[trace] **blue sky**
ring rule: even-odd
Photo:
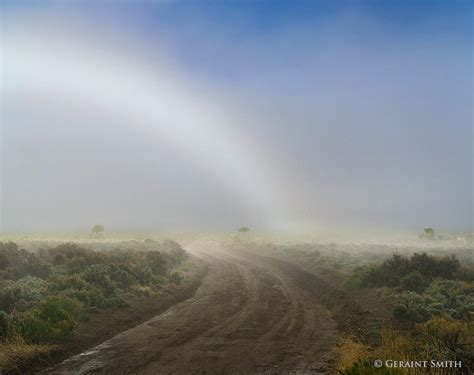
[[[357,35],[370,43],[372,38],[379,34],[394,38],[406,38],[417,37],[436,38],[451,37],[467,44],[472,43],[472,3],[467,1],[300,1],[171,1],[163,4],[153,2],[137,5],[133,3],[124,5],[118,12],[126,13],[130,20],[146,30],[162,33],[175,44],[185,58],[193,59],[192,64],[199,67],[199,61],[193,53],[201,46],[203,55],[220,52],[224,59],[227,52],[232,50],[236,44],[251,43],[262,38],[276,38],[290,30],[303,29],[308,39],[317,37],[322,28],[330,28],[332,22],[347,22],[348,31],[341,30],[342,38],[357,41]],[[110,12],[110,6],[104,5],[104,13]],[[293,40],[296,49],[300,43]]]
[[[85,228],[95,215],[117,228],[196,223],[227,229],[243,223],[264,227],[274,213],[256,214],[252,207],[276,184],[281,191],[273,193],[275,206],[284,206],[279,215],[288,217],[287,221],[317,225],[414,229],[429,226],[450,230],[472,229],[472,1],[154,1],[132,2],[12,2],[2,2],[5,40],[16,34],[51,42],[65,42],[77,61],[106,58],[101,53],[113,52],[119,62],[141,65],[150,64],[178,82],[175,97],[205,99],[204,107],[222,111],[218,123],[202,123],[204,127],[222,126],[225,135],[234,130],[240,134],[232,147],[248,155],[247,166],[255,175],[264,176],[253,198],[237,198],[224,182],[235,168],[236,186],[244,177],[237,172],[247,168],[237,162],[231,167],[210,171],[205,162],[193,164],[187,153],[164,141],[155,149],[146,137],[130,136],[134,123],[119,125],[113,120],[90,114],[87,127],[71,119],[69,131],[41,129],[40,134],[31,130],[39,124],[51,124],[59,117],[82,118],[71,108],[42,109],[28,117],[22,108],[38,105],[30,93],[6,93],[3,113],[4,155],[3,192],[3,223],[5,230],[66,229]],[[45,178],[39,191],[25,189],[29,169],[20,167],[41,133],[47,160],[67,160],[89,176],[91,164],[47,145],[54,141],[76,147],[76,139],[91,140],[99,130],[111,138],[91,141],[88,156],[127,182],[148,174],[146,186],[139,189],[132,183],[112,186],[108,175],[90,181],[86,198],[91,208],[76,200],[81,188],[72,186],[56,200],[45,199],[71,171],[59,165],[56,174],[39,160],[28,165]],[[117,161],[122,148],[132,149],[125,171]],[[5,48],[4,61],[13,61],[20,54],[15,48]],[[49,228],[37,222],[46,209],[52,214]],[[60,61],[45,74],[53,76],[62,69]],[[124,101],[133,106],[134,93],[124,93]],[[120,208],[116,204],[124,194],[130,197]],[[73,219],[65,216],[75,210],[82,212]],[[115,189],[116,200],[105,196]],[[122,212],[136,212],[129,220]],[[60,203],[70,210],[55,209]],[[246,152],[249,143],[256,151]],[[25,193],[31,197],[25,205]],[[163,212],[166,220],[155,212]]]

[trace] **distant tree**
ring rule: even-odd
[[[424,228],[423,232],[420,236],[420,238],[429,239],[434,239],[435,237],[435,233],[433,228],[429,227],[430,228]]]
[[[91,233],[96,235],[104,232],[105,229],[103,225],[97,224],[93,226],[91,230]]]
[[[434,232],[433,228],[424,228],[424,232],[425,234],[433,236],[434,234]]]
[[[244,234],[250,231],[250,228],[246,227],[240,227],[238,230],[239,233]]]

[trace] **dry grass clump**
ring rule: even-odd
[[[429,374],[464,374],[473,373],[474,365],[474,322],[466,322],[440,317],[436,317],[423,324],[418,324],[414,332],[399,331],[386,328],[381,330],[381,344],[374,348],[367,347],[356,338],[352,337],[345,338],[336,349],[338,356],[338,370],[344,374],[396,374],[400,373],[407,374],[424,374],[426,369],[415,368],[411,369],[375,369],[372,364],[375,359],[383,361],[392,360],[408,362],[434,359],[438,361],[462,361],[462,369],[438,368],[431,368]]]
[[[52,345],[27,344],[20,336],[11,340],[4,342],[0,342],[0,373],[23,367],[22,364],[29,363],[38,358],[48,355],[56,347]]]
[[[412,358],[413,354],[416,353],[416,342],[409,335],[387,328],[381,329],[381,336],[382,340],[381,345],[377,347],[373,353],[373,358],[379,358],[383,360],[390,359],[395,359],[403,361],[408,361],[416,358]]]
[[[340,343],[336,346],[335,351],[339,360],[338,361],[338,370],[342,370],[351,367],[352,365],[360,360],[363,360],[369,357],[369,348],[365,345],[358,339],[354,336],[349,336],[342,339]]]

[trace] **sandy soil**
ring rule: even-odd
[[[193,297],[172,307],[154,318],[134,328],[124,332],[88,351],[67,360],[55,368],[44,372],[51,374],[187,374],[318,374],[330,372],[335,364],[331,350],[338,336],[338,325],[328,303],[320,302],[332,296],[331,288],[322,283],[317,289],[317,280],[308,280],[309,275],[281,262],[250,254],[244,251],[226,249],[216,241],[197,241],[188,245],[185,249],[209,262],[209,271],[201,286]],[[311,284],[311,288],[306,288],[304,284]]]

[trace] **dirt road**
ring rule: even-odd
[[[336,336],[336,325],[329,312],[318,301],[314,294],[300,287],[294,274],[264,258],[240,251],[226,250],[216,241],[197,241],[186,247],[188,251],[206,260],[209,264],[209,272],[194,297],[171,308],[162,314],[130,330],[120,334],[89,351],[69,359],[46,373],[53,374],[219,374],[312,374],[327,373],[332,367],[330,349],[334,345]]]

